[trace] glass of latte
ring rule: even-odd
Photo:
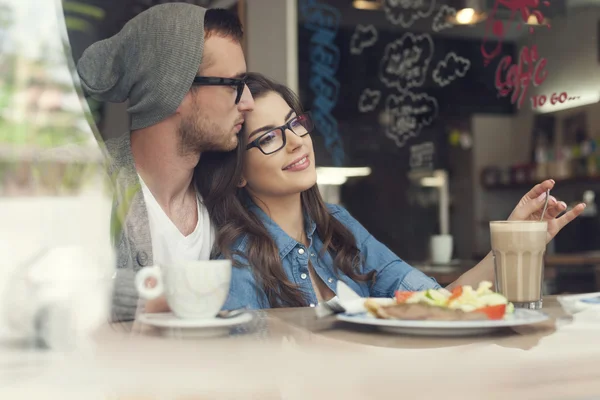
[[[504,295],[515,307],[533,309],[542,309],[542,296],[544,257],[546,248],[547,222],[529,221],[490,221],[491,245],[494,258],[496,291]]]

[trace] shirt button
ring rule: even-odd
[[[303,254],[305,253],[305,250],[302,248],[301,247],[298,251],[298,253],[302,255]]]
[[[328,281],[327,279],[328,283],[333,283],[334,279],[330,277],[329,279],[328,277]]]
[[[311,257],[315,257],[315,253],[311,253],[311,255],[310,253]]]
[[[303,273],[300,275],[301,279],[305,280],[307,278],[307,274],[305,273]]]

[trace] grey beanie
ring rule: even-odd
[[[128,99],[132,130],[143,128],[154,124],[173,114],[176,110],[189,90],[202,61],[204,42],[204,17],[206,9],[192,4],[184,3],[167,3],[151,7],[130,20],[119,33],[107,39],[96,42],[86,49],[77,64],[77,70],[84,88],[91,97],[100,101],[123,102]]]

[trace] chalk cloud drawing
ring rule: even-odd
[[[396,142],[397,147],[403,147],[410,138],[415,137],[419,135],[423,127],[429,126],[438,115],[438,104],[436,99],[425,93],[414,94],[409,92],[406,92],[399,95],[391,95],[386,98],[385,108],[388,118],[385,135]]]
[[[438,12],[435,16],[433,20],[432,26],[432,30],[436,32],[453,27],[452,23],[447,20],[449,16],[455,17],[457,11],[453,8],[446,5],[442,5]]]
[[[402,37],[388,44],[385,49],[384,56],[381,61],[380,66],[380,80],[387,86],[391,88],[394,87],[400,91],[404,91],[414,87],[419,87],[423,84],[427,75],[427,71],[434,52],[434,46],[432,38],[429,34],[415,35],[412,33],[405,33]]]
[[[413,24],[416,20],[429,17],[433,12],[435,4],[435,0],[384,0],[383,7],[387,18],[393,25],[400,25],[405,28],[407,28]]]
[[[368,88],[365,88],[359,97],[358,108],[359,111],[364,113],[365,112],[373,111],[379,103],[381,96],[381,91],[377,90],[372,90]]]
[[[470,61],[468,59],[458,56],[455,52],[450,52],[445,56],[444,60],[439,61],[434,70],[432,76],[433,80],[442,87],[449,85],[452,81],[465,76],[471,65]]]
[[[375,44],[378,38],[378,33],[374,25],[357,25],[353,34],[351,38],[350,45],[350,50],[351,54],[357,55],[362,53],[363,49],[371,46]]]

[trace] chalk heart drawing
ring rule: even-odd
[[[372,111],[376,108],[379,103],[381,96],[381,91],[377,90],[372,90],[366,87],[361,94],[359,98],[358,107],[359,111],[364,113],[367,112]]]
[[[380,66],[380,80],[387,86],[391,88],[394,87],[400,91],[405,91],[411,88],[422,86],[426,78],[428,68],[434,52],[434,46],[432,38],[429,34],[415,35],[412,33],[405,33],[402,37],[388,44],[385,49],[384,56],[381,61]]]
[[[373,25],[357,25],[353,34],[351,38],[350,45],[350,50],[351,54],[357,55],[362,53],[363,49],[374,45],[378,38],[378,33],[376,29]]]
[[[393,25],[400,25],[405,28],[407,28],[413,24],[416,20],[429,17],[433,12],[435,4],[435,0],[384,0],[383,7],[387,18]]]
[[[457,79],[465,76],[471,65],[470,61],[468,59],[459,56],[452,51],[445,56],[444,60],[439,61],[434,70],[432,76],[433,79],[439,86],[444,87],[448,85],[453,81]]]
[[[430,126],[438,114],[438,104],[436,99],[425,93],[415,94],[408,92],[397,95],[391,95],[387,97],[385,106],[388,117],[387,125],[385,134],[396,143],[397,147],[403,147],[411,137],[417,137],[420,133],[423,127]]]
[[[453,8],[446,5],[442,5],[433,20],[432,27],[432,31],[438,32],[453,27],[452,23],[448,21],[448,17],[455,17],[457,11]]]

